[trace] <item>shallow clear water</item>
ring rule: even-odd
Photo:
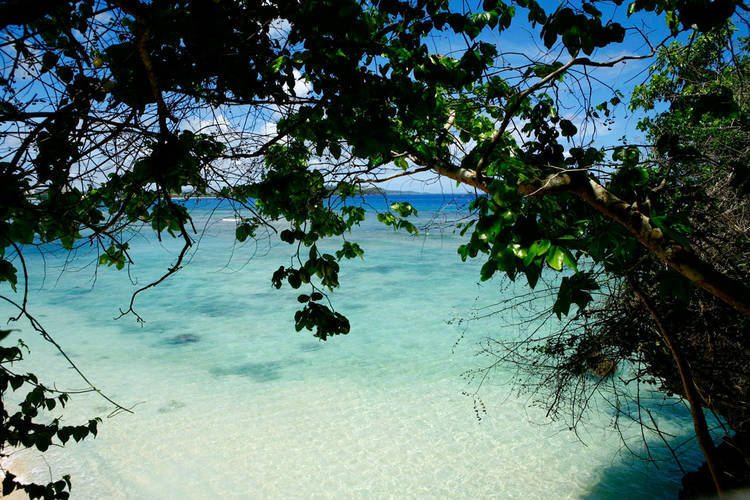
[[[475,390],[460,374],[488,363],[477,355],[477,343],[488,336],[503,338],[523,333],[516,329],[503,329],[497,317],[458,325],[450,319],[468,315],[472,308],[499,300],[498,284],[477,284],[481,261],[462,263],[455,251],[462,238],[436,224],[461,212],[437,195],[394,196],[394,200],[408,200],[421,211],[417,223],[434,222],[419,238],[395,232],[369,218],[351,237],[365,249],[365,258],[342,263],[341,288],[332,295],[333,304],[352,322],[352,333],[320,342],[308,332],[295,333],[293,319],[298,291],[272,288],[269,277],[278,266],[289,264],[290,245],[265,241],[235,246],[231,208],[211,200],[187,201],[202,237],[189,263],[180,273],[137,298],[136,309],[146,322],[140,327],[132,316],[113,320],[135,289],[164,272],[180,249],[177,241],[158,242],[147,232],[133,238],[133,285],[125,272],[91,266],[95,256],[83,250],[68,264],[63,252],[27,256],[32,272],[30,308],[85,373],[108,395],[135,412],[104,419],[98,437],[41,455],[33,451],[16,453],[12,467],[25,478],[43,481],[69,472],[73,478],[73,498],[353,497],[668,498],[676,496],[681,475],[675,466],[650,467],[622,453],[620,438],[608,427],[613,415],[603,405],[581,432],[585,445],[560,424],[550,423],[508,384],[512,372],[497,370],[479,392],[488,413],[477,419],[472,399],[461,392]],[[25,366],[65,389],[82,388],[80,381],[50,345],[33,336],[25,324],[16,324],[31,351]],[[103,400],[93,395],[78,395],[65,411],[65,421],[72,423],[111,411]],[[690,436],[688,413],[678,408],[659,420],[679,444]],[[682,446],[684,465],[695,466],[700,460],[695,445]],[[382,209],[383,200],[368,196],[368,202]],[[2,305],[0,313],[8,317],[13,311]],[[503,293],[524,291],[520,284]]]

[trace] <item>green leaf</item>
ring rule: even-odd
[[[559,125],[561,130],[561,134],[566,137],[570,137],[574,136],[577,132],[577,128],[572,124],[572,122],[566,119],[561,119]]]
[[[42,57],[42,65],[41,72],[43,73],[50,70],[58,63],[59,57],[56,53],[50,52],[45,52]]]
[[[16,331],[12,329],[8,329],[10,330],[0,330],[0,341],[2,341],[4,339],[14,331]]]
[[[547,253],[551,246],[550,240],[545,239],[539,240],[533,243],[529,249],[528,256],[532,258],[543,255]]]
[[[514,254],[514,255],[520,259],[525,259],[528,255],[528,249],[523,248],[520,244],[513,244],[511,248]]]
[[[237,226],[236,231],[236,239],[241,242],[243,242],[250,238],[254,237],[258,225],[253,223],[247,222],[243,222]]]
[[[278,73],[286,58],[287,57],[283,55],[278,57],[271,62],[271,68],[274,73]]]
[[[59,66],[56,72],[58,76],[63,82],[68,83],[72,81],[74,74],[72,68],[65,66]]]
[[[559,62],[556,62],[552,64],[543,64],[535,66],[532,68],[535,75],[540,78],[543,78],[563,66],[563,63]]]
[[[396,202],[391,204],[390,209],[398,213],[402,217],[407,217],[411,215],[417,215],[417,211],[410,203],[406,202]]]
[[[505,247],[500,253],[496,255],[496,260],[498,269],[504,271],[511,280],[515,280],[517,268],[517,260],[513,249]]]
[[[101,419],[97,417],[97,418],[89,420],[88,425],[89,432],[94,436],[96,436],[98,431],[98,423],[101,422]]]
[[[546,256],[546,261],[549,265],[551,267],[557,271],[562,271],[563,262],[565,257],[565,253],[563,248],[556,246],[552,246]]]
[[[595,290],[599,289],[599,285],[590,273],[577,273],[572,276],[562,278],[560,286],[556,300],[553,306],[553,311],[560,319],[562,315],[568,315],[571,304],[576,304],[579,311],[585,308],[593,299],[589,291]]]
[[[340,158],[342,150],[342,149],[339,143],[334,142],[329,145],[329,150],[332,156],[337,160]]]
[[[480,277],[481,281],[486,281],[490,279],[498,269],[497,263],[493,260],[488,260],[482,267],[480,271]]]
[[[10,380],[10,384],[11,386],[14,391],[21,387],[23,385],[24,381],[24,377],[19,375],[20,376],[11,377]]]
[[[578,272],[577,264],[575,259],[568,249],[562,247],[563,255],[563,263],[568,267],[574,271]]]
[[[536,285],[541,274],[541,266],[531,265],[532,266],[527,265],[526,269],[524,271],[530,288],[534,289]]]
[[[337,259],[340,260],[343,258],[351,259],[355,257],[363,258],[364,250],[356,243],[345,241],[342,247],[342,249],[337,251],[336,254]]]
[[[599,19],[602,15],[601,11],[594,7],[591,3],[587,2],[583,3],[583,10],[587,13]]]
[[[17,271],[15,267],[8,261],[4,259],[0,259],[0,282],[4,281],[8,281],[11,287],[15,291],[17,291],[16,287],[17,285]]]
[[[290,273],[288,277],[288,282],[292,288],[297,289],[301,286],[302,282],[298,272],[294,272]]]
[[[665,13],[665,18],[666,24],[668,28],[673,34],[679,32],[679,19],[677,14],[675,10],[670,10]]]
[[[416,226],[409,222],[405,220],[401,220],[399,225],[401,229],[407,230],[406,231],[411,234],[416,235],[419,233],[419,232]]]
[[[286,229],[288,230],[285,230],[281,231],[280,236],[279,234],[281,240],[287,243],[292,244],[294,243],[295,239],[295,235],[293,231]]]

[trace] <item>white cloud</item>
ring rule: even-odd
[[[261,134],[269,138],[275,137],[277,134],[277,123],[273,121],[266,121],[261,128]]]
[[[195,116],[183,121],[181,129],[182,128],[195,132],[209,133],[214,134],[230,134],[238,131],[236,128],[222,113],[213,113],[208,116]]]
[[[309,96],[312,92],[312,87],[310,83],[305,79],[299,71],[295,69],[293,72],[295,79],[295,84],[293,90],[294,94],[298,97],[305,97]],[[290,92],[289,86],[285,86],[285,91]]]

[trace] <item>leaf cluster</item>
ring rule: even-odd
[[[54,418],[45,423],[40,423],[38,418],[55,410],[64,408],[70,397],[67,393],[52,390],[41,384],[34,374],[17,374],[10,369],[23,359],[22,345],[8,347],[0,345],[0,394],[3,398],[3,403],[0,407],[0,420],[3,426],[3,438],[0,444],[0,456],[9,447],[35,448],[42,453],[54,445],[64,445],[72,438],[77,442],[89,436],[96,436],[101,419],[95,418],[82,425],[62,425],[60,417]],[[2,484],[3,495],[7,495],[16,490],[23,490],[30,498],[69,499],[70,477],[66,475],[62,479],[44,484],[20,483],[14,475],[6,471]],[[15,411],[8,403],[8,394],[26,391]],[[8,337],[13,330],[0,330],[0,342]]]

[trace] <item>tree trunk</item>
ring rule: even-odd
[[[743,283],[724,274],[703,260],[691,250],[666,237],[659,228],[652,226],[650,219],[641,213],[635,205],[628,203],[611,193],[584,171],[563,172],[523,182],[518,185],[519,192],[528,197],[543,196],[560,192],[568,192],[580,198],[608,218],[617,222],[634,235],[639,242],[658,258],[689,280],[718,298],[746,316],[750,316],[750,289]],[[434,159],[430,162],[423,161],[414,155],[408,156],[416,165],[427,166],[439,174],[488,193],[491,179],[479,174],[475,170],[457,167],[439,159]]]
[[[719,465],[716,458],[716,451],[705,418],[689,364],[683,359],[677,342],[666,329],[655,308],[637,282],[632,276],[628,274],[627,281],[653,318],[664,341],[669,349],[677,367],[684,392],[689,404],[696,436],[704,456],[718,495],[722,494]]]
[[[519,187],[519,191],[529,197],[540,196],[557,192],[568,192],[578,197],[609,218],[619,223],[635,236],[637,240],[653,254],[689,280],[745,315],[750,316],[750,289],[743,283],[725,275],[704,261],[691,250],[666,237],[660,229],[652,226],[650,219],[641,213],[634,204],[629,204],[608,191],[583,171],[573,173],[563,173],[523,183]]]

